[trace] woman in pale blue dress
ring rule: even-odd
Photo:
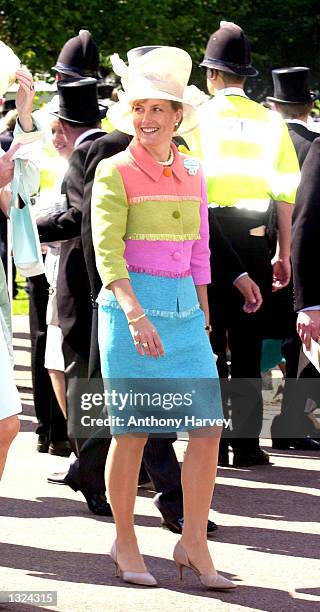
[[[1,363],[0,372],[0,387],[1,391],[0,408],[0,480],[3,473],[9,447],[19,431],[19,420],[17,415],[21,412],[21,401],[14,381],[13,364],[13,352],[11,340],[11,325],[10,308],[5,273],[0,259],[0,359]],[[31,116],[34,94],[33,80],[29,72],[25,70],[18,70],[15,75],[20,85],[17,93],[16,104],[18,112],[18,124],[15,132],[29,132],[34,130],[34,124]],[[12,157],[19,146],[14,146],[4,155],[0,148],[0,208],[6,214],[11,195],[10,182],[13,176],[14,164]],[[28,178],[26,182],[32,192],[38,181],[38,171],[34,165],[32,169],[30,163],[28,171]]]

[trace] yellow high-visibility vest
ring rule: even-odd
[[[209,206],[229,206],[263,212],[267,210],[270,199],[294,203],[296,191],[300,178],[299,162],[286,125],[278,114],[247,98],[242,90],[237,88],[230,88],[218,93],[215,97],[201,106],[199,110],[199,128],[185,137],[193,153],[202,159],[207,183]]]

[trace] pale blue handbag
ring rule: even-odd
[[[21,275],[28,277],[35,276],[44,273],[44,269],[43,260],[38,232],[29,195],[25,187],[24,180],[24,162],[17,158],[15,161],[14,175],[11,187],[12,195],[8,211],[11,222],[12,248],[14,261],[17,268]],[[24,203],[24,208],[16,208],[16,203],[18,194]]]

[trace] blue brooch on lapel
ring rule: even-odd
[[[200,162],[197,158],[189,157],[184,159],[183,164],[186,169],[187,169],[189,175],[195,176],[197,173],[200,167]]]

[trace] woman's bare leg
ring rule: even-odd
[[[215,573],[214,565],[210,555],[207,543],[207,521],[213,493],[216,475],[219,444],[219,433],[205,437],[205,432],[197,431],[189,433],[189,441],[182,469],[182,483],[184,503],[184,524],[181,541],[192,563],[203,573]]]
[[[48,369],[48,373],[50,377],[52,385],[58,402],[61,410],[66,420],[67,418],[66,393],[65,373],[59,370]]]
[[[1,420],[0,421],[0,479],[1,479],[4,469],[9,448],[12,442],[18,433],[20,425],[18,415],[14,415]]]
[[[109,450],[106,465],[106,487],[116,526],[117,540],[117,558],[121,570],[136,572],[145,572],[146,568],[138,547],[134,526],[134,507],[137,491],[139,473],[144,446],[147,440],[147,436],[127,435],[113,437]]]

